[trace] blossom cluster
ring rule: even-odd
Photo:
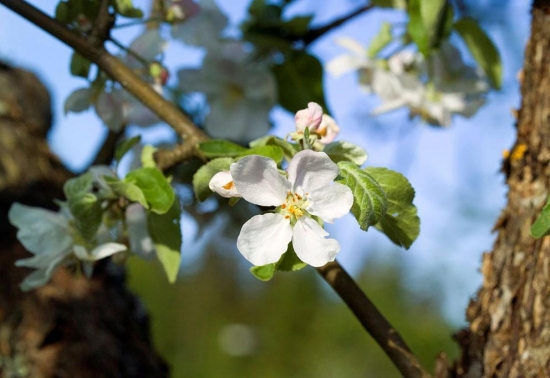
[[[138,203],[130,204],[125,208],[124,219],[112,219],[108,222],[102,222],[91,238],[86,238],[76,225],[76,220],[66,202],[60,202],[60,208],[57,212],[16,203],[10,208],[8,215],[11,224],[18,228],[17,237],[26,249],[35,256],[16,261],[15,266],[36,269],[22,281],[20,286],[23,291],[28,291],[44,285],[50,280],[59,267],[63,266],[76,265],[81,268],[84,274],[89,277],[92,275],[94,262],[112,256],[119,255],[122,260],[129,251],[143,258],[148,259],[154,254],[155,248],[148,231],[145,209]],[[115,177],[114,172],[107,166],[94,166],[88,172],[94,176],[93,185],[104,195],[109,196],[111,191],[104,177]]]
[[[449,126],[453,114],[459,114],[465,117],[471,117],[485,102],[485,96],[489,89],[485,76],[478,70],[465,64],[459,51],[450,42],[443,42],[439,49],[426,59],[418,52],[402,50],[385,59],[370,57],[366,48],[352,38],[341,38],[336,41],[349,52],[333,59],[327,65],[326,69],[336,77],[351,71],[358,71],[362,88],[369,93],[374,93],[382,100],[382,104],[373,110],[373,114],[380,114],[407,106],[412,117],[417,116],[432,125]]]
[[[261,266],[278,262],[288,249],[291,241],[294,251],[300,260],[310,265],[317,267],[334,260],[341,247],[336,239],[325,238],[329,235],[322,226],[323,222],[331,223],[349,212],[353,202],[352,191],[345,185],[333,182],[339,172],[338,166],[323,152],[305,149],[295,154],[290,161],[286,172],[282,173],[272,159],[256,155],[246,156],[231,165],[229,171],[222,171],[213,176],[209,185],[211,190],[224,197],[240,197],[253,204],[260,206],[273,207],[273,211],[253,217],[244,224],[237,240],[237,246],[242,255],[254,265]],[[296,113],[296,135],[303,134],[305,129],[311,130],[311,135],[320,135],[320,141],[332,141],[338,129],[333,119],[323,114],[320,105],[311,102],[307,108]]]

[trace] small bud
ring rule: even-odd
[[[214,175],[210,181],[209,188],[213,191],[217,193],[221,196],[226,198],[237,197],[241,197],[237,191],[235,186],[230,172],[226,171],[221,171]]]

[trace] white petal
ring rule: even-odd
[[[277,262],[283,254],[287,251],[288,245],[292,237],[292,229],[289,221],[279,214],[268,213],[263,215],[256,215],[244,224],[237,240],[237,246],[242,255],[253,264],[259,266]]]
[[[321,123],[316,131],[322,136],[319,142],[323,144],[327,144],[333,142],[338,134],[339,134],[340,128],[332,117],[326,114],[323,114]]]
[[[333,183],[335,184],[323,187],[311,192],[309,198],[310,203],[307,209],[310,214],[320,216],[325,222],[332,223],[334,219],[342,217],[349,212],[353,203],[353,195],[349,187],[338,183]]]
[[[303,131],[307,126],[311,131],[315,131],[321,123],[323,115],[323,111],[321,106],[314,102],[308,103],[308,108],[298,111],[295,116],[296,129],[299,131]]]
[[[91,102],[92,90],[89,88],[79,88],[74,91],[69,95],[65,101],[64,106],[64,113],[73,112],[78,113],[82,112],[86,110],[91,106]]]
[[[99,95],[95,104],[95,109],[96,113],[107,126],[113,131],[117,132],[121,130],[124,125],[123,104],[122,91],[118,90],[107,93],[103,92]]]
[[[213,191],[217,193],[221,196],[227,198],[236,197],[240,197],[240,196],[233,182],[233,179],[230,172],[226,171],[222,171],[215,174],[212,178],[209,183],[209,188]]]
[[[282,204],[285,200],[290,187],[288,180],[280,174],[274,161],[268,158],[256,155],[252,155],[243,158],[235,163],[231,164],[230,171],[234,181],[235,186],[239,194],[247,201],[257,205],[266,206],[277,206]]]
[[[117,243],[110,242],[110,243],[101,244],[88,253],[85,247],[78,245],[74,245],[73,251],[77,258],[83,261],[96,261],[112,255],[119,252],[125,251],[127,248],[125,245]]]
[[[320,225],[311,218],[307,217],[303,217],[297,221],[293,230],[292,243],[297,256],[304,262],[312,266],[317,267],[322,266],[331,261],[334,261],[336,254],[340,251],[340,246],[337,240],[333,239],[324,239],[328,234]]]
[[[341,37],[336,39],[336,43],[345,48],[351,52],[359,56],[363,56],[362,55],[366,56],[366,48],[356,40],[348,37]]]
[[[146,214],[144,207],[141,205],[136,203],[128,206],[125,213],[126,217],[126,224],[131,251],[135,254],[142,258],[147,259],[154,258],[156,250],[155,252],[154,244],[148,230],[148,226]]]
[[[62,252],[70,247],[73,241],[68,224],[68,220],[61,214],[39,208],[23,205],[15,202],[11,207],[8,214],[9,220],[12,224],[18,228],[17,237],[26,249],[31,252],[36,254],[55,255]]]
[[[166,47],[167,43],[164,39],[161,38],[160,33],[158,29],[148,29],[134,40],[130,45],[130,50],[136,53],[144,59],[148,61],[154,60],[154,58],[162,53]],[[130,54],[128,54],[124,59],[131,68],[142,68],[144,64]]]
[[[292,185],[294,191],[303,192],[303,194],[309,191],[314,191],[315,189],[329,185],[335,179],[338,174],[339,170],[336,164],[323,152],[317,152],[310,150],[304,150],[297,153],[293,158],[289,164],[288,171],[289,180]]]
[[[355,56],[347,54],[342,55],[332,59],[327,63],[325,67],[327,71],[331,74],[336,77],[342,76],[342,75],[351,71],[354,71],[366,66],[365,61]]]

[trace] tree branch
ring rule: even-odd
[[[310,44],[325,34],[333,29],[338,27],[349,20],[373,8],[373,4],[369,4],[358,9],[354,11],[349,14],[344,16],[316,29],[310,29],[305,35],[302,40],[306,46]]]
[[[188,144],[192,145],[195,154],[200,155],[195,147],[198,142],[207,139],[206,134],[196,127],[190,119],[186,116],[173,104],[162,97],[115,57],[111,55],[101,46],[92,46],[87,38],[80,36],[38,9],[22,0],[0,0],[0,4],[5,6],[71,47],[80,54],[94,63],[114,80],[118,82],[130,93],[154,112],[177,132]]]
[[[353,279],[342,267],[336,260],[327,264],[322,267],[316,268],[318,272],[325,280],[338,294],[350,309],[366,330],[374,339],[384,351],[405,378],[428,378],[430,376],[423,368],[416,357],[399,334],[379,311],[366,295],[359,287]]]
[[[7,7],[71,47],[80,54],[93,62],[113,79],[119,82],[125,89],[153,111],[185,139],[186,143],[171,151],[167,151],[157,154],[159,167],[165,169],[177,162],[193,156],[201,156],[196,147],[197,143],[207,139],[206,135],[186,116],[175,106],[158,94],[116,58],[112,56],[101,46],[93,45],[90,40],[77,34],[31,5],[21,0],[0,0],[0,3]],[[401,337],[377,309],[349,275],[336,261],[316,269],[319,273],[340,296],[363,326],[386,353],[402,374],[406,377],[429,377]],[[306,44],[310,43],[332,29],[361,13],[371,8],[371,6],[365,6],[348,15],[320,28],[312,30],[304,40]],[[105,160],[99,156],[95,159]]]

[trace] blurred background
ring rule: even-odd
[[[505,201],[504,177],[499,172],[503,150],[512,147],[515,128],[511,110],[519,106],[519,86],[516,75],[522,64],[523,52],[529,31],[529,3],[518,0],[458,1],[461,11],[479,20],[500,50],[504,67],[503,89],[489,94],[487,104],[471,119],[455,117],[450,128],[436,128],[408,119],[406,110],[376,117],[369,114],[378,100],[361,92],[354,73],[337,79],[325,74],[325,91],[328,105],[341,128],[340,139],[352,141],[365,148],[370,155],[366,165],[387,167],[405,174],[416,190],[415,202],[422,223],[420,236],[408,252],[398,248],[377,231],[361,232],[351,215],[338,221],[327,230],[343,245],[339,260],[404,337],[430,371],[438,352],[446,352],[452,359],[458,352],[450,336],[464,325],[465,307],[481,281],[479,270],[482,253],[491,250],[493,238],[491,229]],[[153,337],[160,352],[172,366],[174,377],[394,377],[397,372],[347,309],[311,268],[292,274],[277,274],[271,282],[259,282],[248,273],[248,264],[236,250],[235,241],[240,226],[214,198],[199,206],[194,205],[188,187],[181,185],[177,188],[186,210],[183,221],[183,262],[179,281],[173,286],[168,284],[158,264],[130,259],[128,276],[131,289],[142,297],[144,305],[151,314]],[[76,172],[86,168],[108,132],[93,112],[63,115],[63,103],[68,94],[84,84],[83,80],[69,76],[68,67],[71,49],[0,6],[0,59],[36,72],[52,91],[55,107],[54,126],[49,135],[50,146],[69,168]],[[314,43],[309,49],[324,63],[344,52],[333,40],[340,36],[351,36],[367,46],[383,21],[403,22],[403,16],[397,11],[373,10],[355,18]],[[314,13],[314,26],[322,25],[365,4],[358,0],[295,0],[287,15]],[[199,66],[205,51],[173,42],[164,56],[170,69]],[[249,0],[216,0],[232,22],[227,35],[239,35],[237,26],[245,17]],[[146,128],[128,127],[127,135],[142,134],[145,141],[151,143],[168,142],[174,139],[173,133],[164,126]],[[277,107],[272,114],[275,127],[270,133],[283,137],[294,128],[293,115]],[[141,25],[117,30],[117,38],[128,43],[142,31]],[[53,15],[55,0],[30,1],[48,13]],[[134,0],[135,5],[148,9],[149,0]],[[243,214],[253,210],[243,207]]]

